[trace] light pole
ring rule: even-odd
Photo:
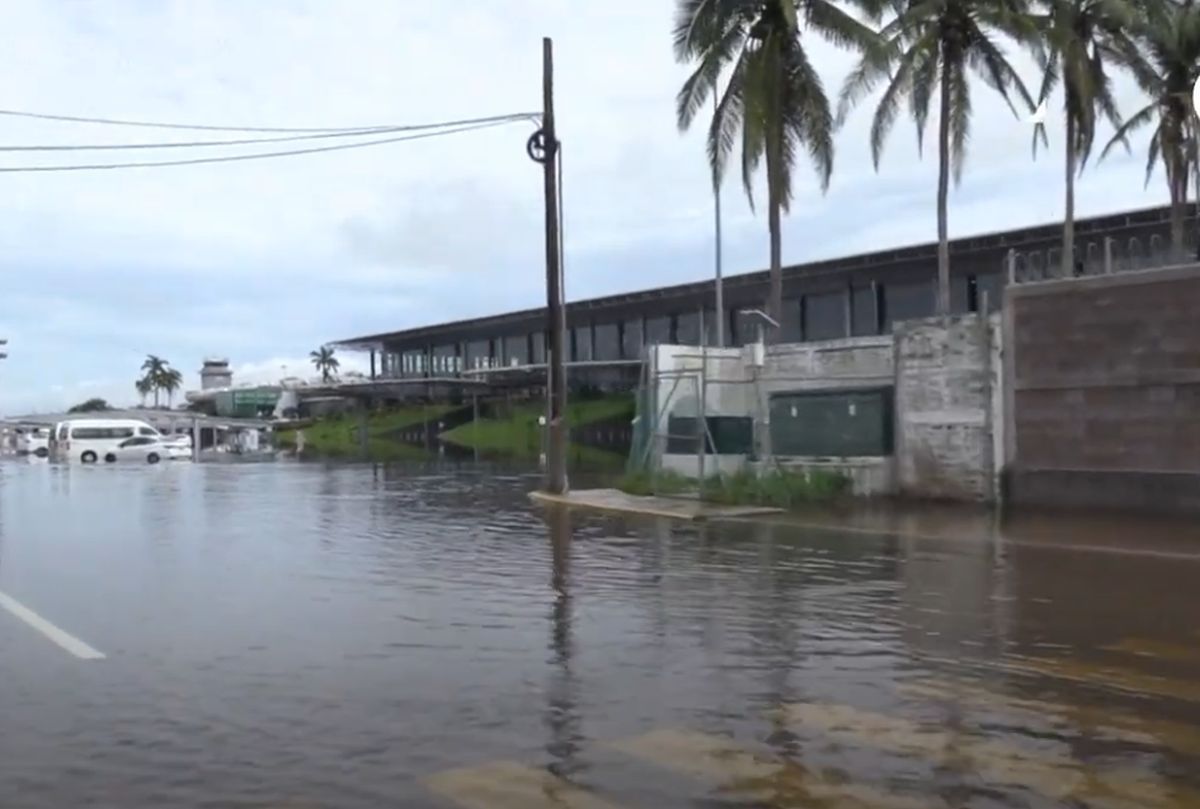
[[[726,315],[724,311],[722,261],[722,226],[721,203],[721,178],[714,164],[713,171],[713,182],[715,225],[715,293],[716,341],[718,348],[725,348],[725,323]],[[715,120],[719,106],[716,81],[714,80],[713,86],[714,116]]]

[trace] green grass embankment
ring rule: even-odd
[[[539,418],[545,414],[545,405],[540,402],[515,405],[505,414],[468,423],[442,434],[442,439],[461,446],[485,452],[525,458],[536,458],[542,450],[543,436]],[[594,399],[584,399],[567,402],[566,419],[569,428],[578,428],[617,418],[632,418],[634,414],[633,396],[621,395]],[[570,451],[577,460],[608,463],[625,460],[616,453],[590,447],[573,445]]]
[[[365,418],[367,451],[372,456],[379,453],[408,457],[424,456],[423,452],[388,439],[390,434],[440,417],[458,407],[446,404],[431,404],[422,406],[406,407],[368,414]],[[304,451],[327,455],[352,455],[363,453],[363,442],[359,431],[364,423],[363,415],[356,413],[322,419],[304,429]],[[297,447],[297,430],[283,430],[276,433],[276,442],[283,447]]]

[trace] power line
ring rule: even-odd
[[[513,114],[432,124],[374,129],[326,132],[316,134],[294,135],[279,137],[199,141],[114,144],[21,145],[0,146],[0,152],[26,152],[157,149],[228,146],[353,137],[377,134],[389,134],[399,132],[423,131],[468,125],[515,122],[528,119],[526,113]]]
[[[476,122],[471,120],[451,121],[438,124],[412,125],[374,125],[354,127],[256,127],[174,123],[52,114],[0,109],[0,116],[18,117],[54,121],[153,128],[238,132],[285,133],[308,133],[355,132],[415,130],[443,126],[456,126]],[[539,118],[539,113],[520,113],[519,117]]]
[[[241,161],[321,153],[444,136],[464,132],[495,127],[524,118],[515,118],[431,132],[427,132],[354,143],[285,151],[165,161],[49,166],[0,167],[0,173],[76,171],[158,167]]]

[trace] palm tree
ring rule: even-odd
[[[708,133],[708,155],[715,182],[719,182],[740,130],[741,138],[741,169],[746,192],[753,206],[752,179],[761,162],[766,164],[768,222],[770,237],[770,289],[765,311],[779,323],[782,310],[781,214],[787,210],[792,196],[792,177],[800,151],[806,151],[816,170],[822,190],[827,190],[833,167],[833,119],[823,84],[805,48],[802,32],[815,32],[841,46],[872,48],[876,33],[830,0],[677,0],[674,46],[678,61],[697,65],[677,96],[677,117],[681,130],[689,128],[722,77],[727,72],[725,91],[719,95]],[[856,5],[873,6],[877,0],[855,0]]]
[[[159,394],[162,387],[163,375],[168,366],[167,361],[155,355],[151,354],[146,357],[141,367],[145,374],[145,379],[149,381],[150,388],[153,392],[155,397],[154,406],[159,408]]]
[[[161,389],[166,391],[168,399],[168,407],[172,406],[174,393],[182,386],[183,378],[181,372],[176,369],[165,367],[158,384]]]
[[[1009,93],[1014,87],[1029,108],[1033,108],[1031,97],[997,41],[1000,34],[1032,47],[1036,33],[1027,0],[892,0],[895,17],[881,29],[882,47],[868,50],[847,79],[841,93],[838,115],[840,124],[853,106],[882,81],[888,83],[874,115],[870,136],[873,160],[877,169],[884,145],[905,96],[917,129],[919,152],[923,147],[924,134],[935,92],[938,96],[938,281],[937,312],[944,315],[950,311],[950,264],[948,234],[948,196],[951,171],[957,184],[965,164],[972,109],[970,71],[974,72],[1001,95],[1016,115]]]
[[[1065,130],[1065,207],[1062,256],[1062,277],[1072,276],[1074,269],[1074,218],[1075,177],[1086,165],[1094,142],[1098,112],[1119,129],[1122,123],[1107,70],[1109,63],[1128,64],[1137,49],[1128,31],[1138,18],[1131,0],[1042,0],[1047,12],[1035,18],[1046,47],[1039,104],[1044,104],[1059,82],[1063,87]],[[1048,145],[1044,123],[1038,122],[1034,134],[1035,155],[1039,138]]]
[[[310,358],[313,365],[321,374],[322,380],[325,384],[329,383],[340,366],[339,362],[334,355],[334,349],[328,346],[323,346],[317,350],[310,352]]]
[[[1176,251],[1183,252],[1189,177],[1193,170],[1200,170],[1196,148],[1199,133],[1192,107],[1192,88],[1200,74],[1200,9],[1189,0],[1181,2],[1162,2],[1148,5],[1145,13],[1134,27],[1134,37],[1138,47],[1138,57],[1129,64],[1137,83],[1150,100],[1148,104],[1128,119],[1118,130],[1102,152],[1101,159],[1119,142],[1128,147],[1128,135],[1157,121],[1149,144],[1146,169],[1146,184],[1150,181],[1156,164],[1161,161],[1165,171],[1170,197],[1172,242]]]
[[[141,405],[145,406],[147,397],[155,387],[149,375],[144,375],[135,382],[135,388],[140,397]]]

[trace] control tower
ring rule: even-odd
[[[204,359],[200,374],[202,391],[232,387],[233,375],[228,358],[211,357]]]

